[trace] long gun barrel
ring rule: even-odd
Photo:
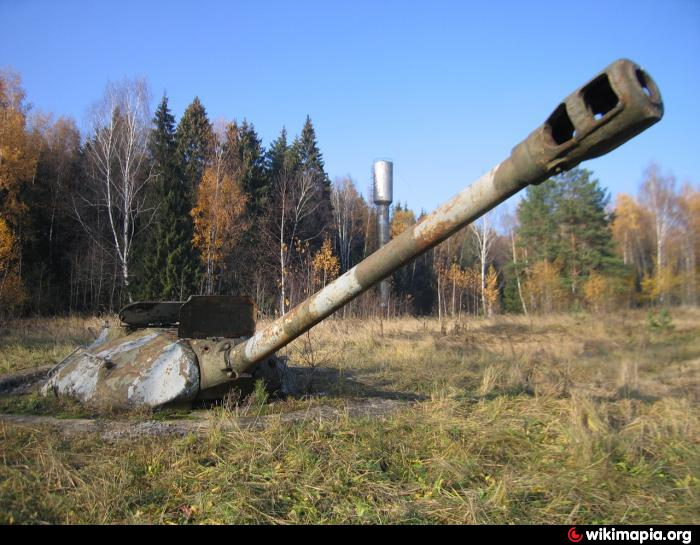
[[[541,183],[551,176],[573,168],[581,162],[609,152],[660,120],[663,114],[663,105],[659,91],[650,76],[635,63],[625,59],[614,62],[589,82],[568,96],[541,125],[512,150],[509,157],[482,176],[456,196],[318,292],[244,342],[233,347],[224,356],[225,363],[214,373],[207,371],[209,385],[223,383],[249,372],[257,364],[413,259],[430,249],[528,185]]]

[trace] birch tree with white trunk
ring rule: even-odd
[[[89,164],[88,172],[92,182],[73,204],[78,221],[92,238],[115,255],[124,289],[130,302],[133,300],[130,289],[130,274],[129,269],[135,237],[141,229],[147,228],[154,215],[154,210],[145,206],[145,188],[154,179],[148,159],[147,147],[150,124],[149,94],[146,80],[125,81],[121,83],[108,85],[103,98],[93,109],[90,119],[90,134],[85,147]],[[101,230],[91,223],[89,209],[96,209],[97,213],[107,217],[107,229]]]
[[[279,275],[278,286],[280,291],[279,308],[280,315],[284,315],[289,307],[289,288],[290,270],[295,243],[299,236],[299,229],[305,219],[314,213],[318,207],[319,201],[315,197],[315,189],[313,177],[309,172],[300,171],[294,172],[290,165],[285,165],[273,181],[273,194],[274,204],[270,211],[271,217],[270,227],[272,228],[271,238],[274,240],[277,252]]]
[[[658,166],[652,163],[647,169],[644,181],[640,190],[640,201],[645,204],[652,215],[654,224],[656,243],[656,271],[657,281],[660,288],[662,274],[667,266],[667,247],[670,234],[677,220],[677,198],[675,194],[675,178],[671,176],[663,176]],[[666,294],[660,293],[662,304]]]
[[[338,252],[340,259],[341,271],[345,273],[351,266],[351,254],[354,243],[362,234],[362,208],[364,204],[351,177],[336,179],[332,188],[331,197],[338,247]]]
[[[521,278],[520,275],[523,264],[519,262],[518,249],[516,245],[516,233],[518,229],[518,225],[517,216],[510,213],[506,204],[502,209],[500,220],[502,229],[507,232],[510,240],[511,252],[511,258],[513,263],[513,267],[520,303],[524,314],[527,315],[528,311],[523,294]]]
[[[495,238],[495,230],[493,229],[491,220],[492,212],[488,212],[475,222],[470,225],[473,234],[480,265],[480,290],[482,309],[485,315],[487,311],[486,293],[486,269],[490,258],[492,245]]]

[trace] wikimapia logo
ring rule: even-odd
[[[595,530],[586,530],[580,533],[576,529],[576,527],[571,527],[567,533],[568,540],[574,543],[578,543],[582,541],[585,535],[586,541],[625,541],[643,544],[647,541],[679,541],[686,545],[692,543],[692,530],[680,530],[676,531],[672,530],[667,531],[650,528],[647,530],[617,530],[614,528],[599,528]]]
[[[583,535],[576,532],[576,528],[572,526],[569,530],[567,535],[569,540],[574,543],[578,543],[579,542],[583,539]]]

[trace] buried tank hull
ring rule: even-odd
[[[137,329],[126,327],[105,327],[95,342],[86,347],[77,349],[51,371],[41,390],[41,394],[73,398],[81,402],[104,409],[130,409],[144,407],[155,409],[170,407],[190,407],[195,402],[221,399],[231,394],[242,397],[252,392],[258,380],[262,380],[270,394],[289,395],[296,391],[294,376],[288,371],[285,358],[273,356],[263,361],[248,374],[241,375],[234,381],[209,387],[201,372],[202,363],[217,346],[242,342],[245,338],[227,339],[218,337],[197,339],[179,337],[177,329],[165,327],[148,327]]]
[[[78,349],[51,371],[41,393],[72,397],[80,401],[105,407],[124,408],[144,406],[153,408],[191,404],[198,396],[200,388],[200,376],[197,356],[187,340],[178,338],[177,331],[169,329],[147,328],[137,330],[122,337]]]

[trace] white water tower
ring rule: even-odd
[[[393,165],[392,161],[380,160],[374,162],[373,169],[373,184],[374,192],[373,199],[378,211],[378,231],[379,247],[383,246],[390,241],[389,207],[393,199]],[[390,288],[389,279],[384,279],[380,285],[380,300],[381,308],[383,313],[387,311],[388,307]]]

